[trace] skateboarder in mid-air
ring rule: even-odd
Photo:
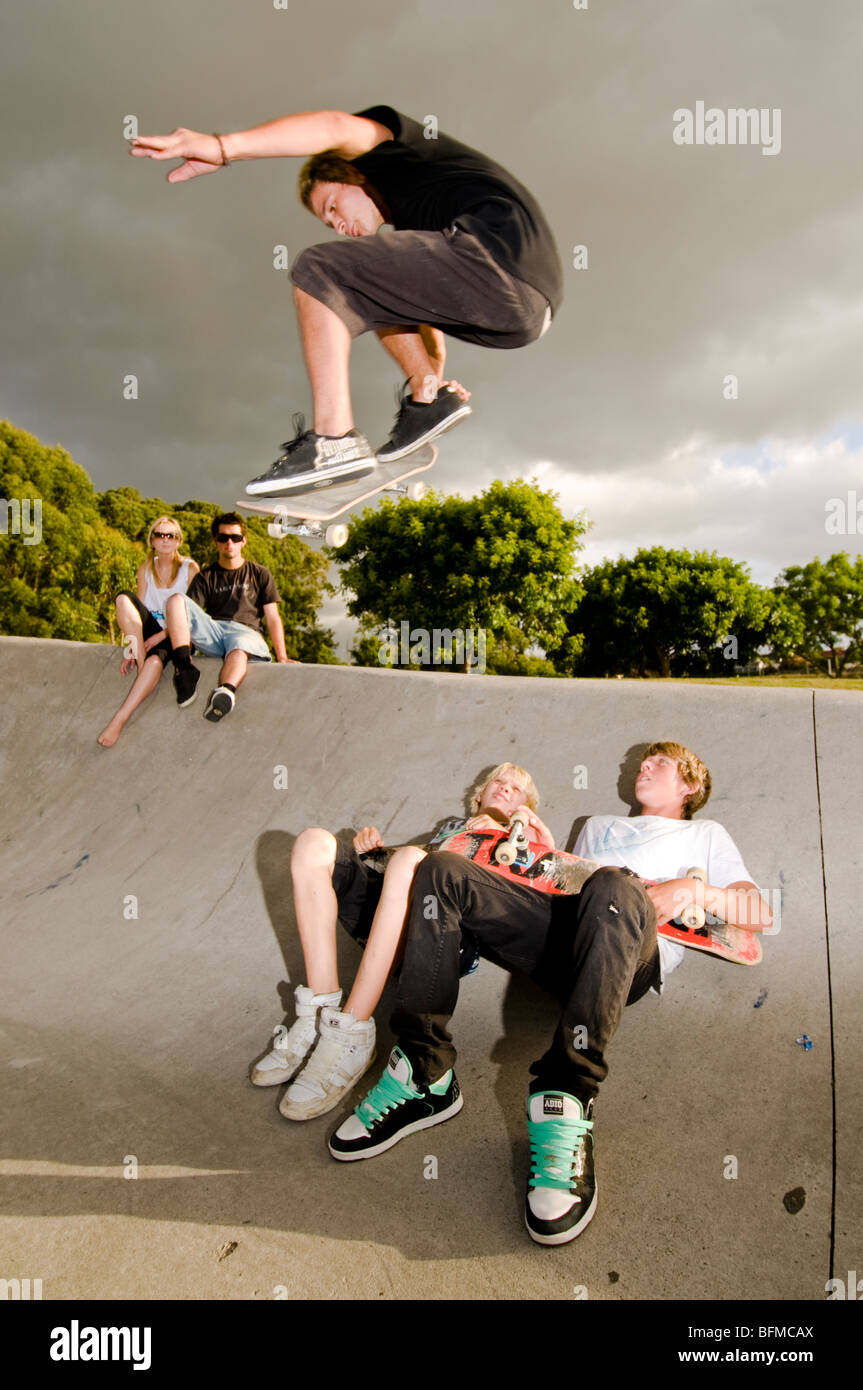
[[[314,430],[305,430],[303,416],[295,417],[296,435],[269,471],[247,483],[246,494],[273,494],[368,469],[375,460],[396,461],[444,432],[470,412],[465,388],[444,378],[445,334],[487,347],[518,348],[541,337],[563,297],[561,267],[553,236],[534,197],[494,161],[437,130],[432,116],[423,125],[383,104],[355,113],[320,111],[288,115],[252,129],[219,135],[179,128],[167,136],[139,136],[131,142],[131,154],[158,160],[183,159],[168,175],[170,183],[182,182],[247,159],[306,156],[299,178],[299,194],[305,208],[347,240],[313,246],[299,254],[293,266],[294,297],[313,399]],[[354,425],[349,388],[350,340],[372,329],[406,377],[391,438],[376,454]]]

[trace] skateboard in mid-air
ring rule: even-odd
[[[597,863],[529,840],[526,834],[526,821],[517,813],[512,817],[509,829],[498,831],[459,831],[435,846],[436,850],[446,850],[461,854],[483,867],[542,892],[563,895],[577,894],[591,874],[600,867]],[[708,922],[703,907],[693,902],[685,908],[678,919],[657,925],[658,933],[685,946],[707,952],[738,964],[757,965],[762,957],[761,945],[756,934],[749,930],[718,921]],[[692,868],[686,876],[706,883],[706,872],[700,868]]]
[[[287,495],[266,503],[252,503],[246,500],[238,501],[237,506],[245,510],[272,517],[267,529],[271,537],[282,538],[289,534],[324,539],[327,545],[338,548],[347,540],[348,526],[337,519],[354,507],[384,492],[393,492],[414,501],[424,496],[425,482],[415,476],[432,467],[438,457],[435,444],[426,444],[398,461],[373,464],[368,470],[345,481],[336,480],[303,485]]]

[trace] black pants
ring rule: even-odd
[[[563,1011],[549,1049],[530,1069],[536,1079],[531,1090],[560,1089],[586,1102],[595,1096],[608,1071],[604,1053],[619,1023],[624,1007],[640,998],[658,978],[659,968],[655,911],[639,880],[626,869],[602,868],[594,873],[577,896],[548,895],[515,883],[456,854],[443,851],[430,854],[417,868],[412,893],[405,952],[391,1025],[400,1045],[413,1064],[415,1077],[426,1085],[438,1079],[455,1063],[456,1053],[447,1027],[459,994],[459,953],[464,928],[477,943],[482,955],[500,964],[521,970],[562,1001]]]

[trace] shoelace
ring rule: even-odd
[[[395,392],[395,399],[398,407],[397,424],[404,416],[410,407],[416,404],[412,398],[410,386],[410,382],[406,382],[401,386],[396,387]]]
[[[528,1123],[532,1161],[530,1187],[548,1187],[567,1191],[571,1188],[573,1171],[582,1142],[593,1127],[593,1121],[573,1119],[536,1121]]]
[[[404,1101],[418,1098],[419,1093],[399,1080],[388,1069],[383,1075],[379,1083],[370,1091],[362,1102],[356,1107],[355,1112],[363,1125],[367,1130],[389,1110]]]
[[[271,467],[271,472],[279,468],[289,454],[293,452],[312,431],[307,431],[305,427],[305,415],[301,412],[295,412],[292,418],[292,422],[295,430],[295,435],[293,439],[285,442],[280,446],[282,451],[279,458]]]

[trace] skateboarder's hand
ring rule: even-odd
[[[358,832],[353,841],[353,849],[359,854],[369,852],[375,849],[384,848],[384,842],[379,831],[376,827],[365,827]]]
[[[547,845],[551,849],[555,848],[555,841],[551,832],[534,811],[525,805],[518,807],[518,812],[524,816],[527,822],[527,832],[528,838]]]
[[[138,136],[130,142],[130,152],[133,156],[150,158],[155,160],[184,159],[184,163],[168,173],[167,178],[170,183],[183,182],[202,174],[211,173],[222,166],[222,155],[219,143],[215,136],[178,127],[170,135]]]
[[[655,906],[659,923],[669,922],[680,915],[696,898],[696,880],[680,878],[653,885],[645,885],[645,891]]]

